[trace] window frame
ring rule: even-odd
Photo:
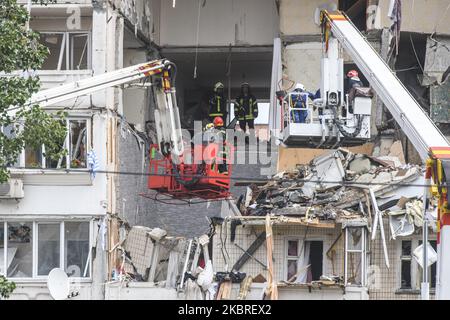
[[[300,250],[301,248],[300,243],[307,242],[311,242],[318,241],[322,242],[322,274],[323,274],[325,266],[325,260],[324,262],[325,252],[325,242],[323,238],[315,237],[307,238],[305,239],[297,237],[285,237],[284,242],[284,248],[283,279],[288,282],[288,261],[296,259],[297,263],[297,273],[298,271],[298,257],[299,252],[297,252],[297,257],[291,256],[288,255],[288,250],[289,246],[288,245],[289,241],[297,241],[297,249]]]
[[[59,268],[65,269],[65,264],[66,260],[65,253],[65,222],[88,222],[89,246],[89,250],[92,250],[94,242],[94,218],[90,217],[88,218],[64,219],[63,220],[47,219],[10,219],[12,220],[2,219],[0,222],[4,228],[4,244],[2,255],[3,253],[3,268],[5,271],[5,278],[8,271],[6,267],[7,265],[7,251],[8,245],[7,238],[8,230],[7,228],[9,223],[19,223],[28,222],[32,224],[32,277],[7,277],[7,279],[16,282],[44,282],[48,279],[48,275],[38,275],[38,224],[60,224],[60,236],[59,240],[60,250]],[[70,277],[70,281],[87,282],[92,282],[92,269],[93,265],[92,260],[92,255],[88,254],[88,272],[89,276],[83,277]]]
[[[404,260],[403,259],[402,250],[402,241],[411,241],[411,257],[410,255],[411,267],[410,273],[411,281],[411,288],[402,288],[401,285],[402,276],[401,261],[399,265],[397,269],[397,273],[396,290],[397,293],[420,293],[420,281],[422,273],[422,270],[416,260],[414,259],[413,254],[414,249],[418,247],[420,243],[423,239],[420,237],[408,238],[410,237],[398,241],[397,245],[398,255],[400,257],[400,261]],[[431,265],[429,268],[429,276],[430,292],[434,292],[436,288],[431,286]],[[429,238],[428,241],[431,244],[432,241],[436,242],[437,240],[434,238]],[[436,278],[437,276],[437,269],[436,271]]]
[[[368,250],[368,231],[366,226],[346,226],[344,232],[344,285],[347,286],[365,287],[367,284]],[[348,258],[349,260],[348,253],[359,253],[361,256],[361,264],[360,268],[361,276],[361,284],[359,285],[355,283],[347,284],[348,280]],[[357,228],[361,229],[361,249],[348,249],[349,229],[357,229]]]
[[[71,167],[71,163],[72,161],[70,151],[69,141],[70,133],[70,121],[79,121],[81,120],[86,121],[86,158],[88,153],[92,150],[92,120],[90,116],[86,115],[69,115],[65,120],[67,133],[64,142],[65,148],[68,152],[65,158],[65,164],[58,168],[47,168],[47,160],[44,155],[45,151],[45,146],[43,145],[41,146],[40,155],[42,159],[39,167],[34,168],[30,167],[26,167],[26,160],[25,149],[24,147],[19,155],[18,167],[12,166],[8,168],[27,170],[38,170],[42,171],[49,170],[69,170],[86,171],[90,171],[88,166],[86,163],[86,167],[81,168]]]
[[[44,70],[69,71],[84,70],[92,70],[92,31],[84,31],[43,31],[38,33],[41,35],[63,35],[60,48],[57,67],[56,69],[41,69]],[[73,51],[74,52],[73,44],[71,40],[72,39],[71,35],[81,35],[87,35],[87,46],[86,50],[87,60],[87,69],[76,69],[74,65],[73,56],[74,56]],[[63,60],[65,53],[65,60],[66,68],[62,69]]]

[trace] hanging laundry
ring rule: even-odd
[[[87,160],[89,168],[91,173],[91,177],[94,178],[95,178],[96,172],[98,171],[99,167],[99,161],[97,156],[94,150],[92,150],[88,152],[87,156]]]

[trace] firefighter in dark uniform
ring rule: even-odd
[[[250,87],[248,83],[243,83],[241,86],[241,93],[239,97],[237,97],[235,102],[234,107],[235,116],[238,117],[240,127],[245,133],[248,124],[249,129],[254,129],[254,121],[258,115],[258,106],[257,101],[255,97],[251,92]]]
[[[224,86],[221,82],[217,82],[214,87],[214,93],[212,97],[210,98],[209,103],[209,116],[210,122],[213,122],[215,117],[221,117],[225,122],[227,115],[227,101],[224,94]]]

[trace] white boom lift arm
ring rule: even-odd
[[[161,83],[156,88],[157,107],[155,111],[155,118],[158,141],[164,154],[170,152],[176,156],[181,156],[184,150],[182,139],[181,127],[175,93],[175,88],[171,82],[170,71],[174,72],[175,65],[168,60],[162,59],[156,60],[109,72],[71,83],[40,91],[33,95],[26,105],[39,105],[43,107],[56,104],[60,102],[96,92],[100,90],[133,82],[157,75],[161,77]]]
[[[321,11],[321,18],[325,33],[325,38],[333,41],[337,40],[351,57],[362,72],[388,109],[394,118],[416,149],[427,166],[426,181],[431,183],[431,177],[435,185],[431,188],[425,187],[424,205],[426,209],[427,195],[431,192],[438,200],[438,251],[436,293],[438,299],[450,299],[450,218],[449,193],[447,187],[450,182],[450,145],[447,139],[436,126],[425,112],[384,61],[372,47],[360,32],[342,12],[333,12]],[[422,284],[422,298],[429,299],[429,288],[428,281],[424,280]],[[426,210],[424,210],[424,244],[427,236]],[[427,268],[424,268],[424,278],[427,278]],[[424,262],[427,261],[425,249]]]

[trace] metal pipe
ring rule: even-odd
[[[422,244],[423,250],[423,277],[421,285],[421,300],[430,300],[429,293],[428,270],[428,256],[427,252],[428,244],[428,221],[426,213],[427,204],[428,192],[427,182],[431,182],[425,179],[425,183],[423,200],[423,238]]]

